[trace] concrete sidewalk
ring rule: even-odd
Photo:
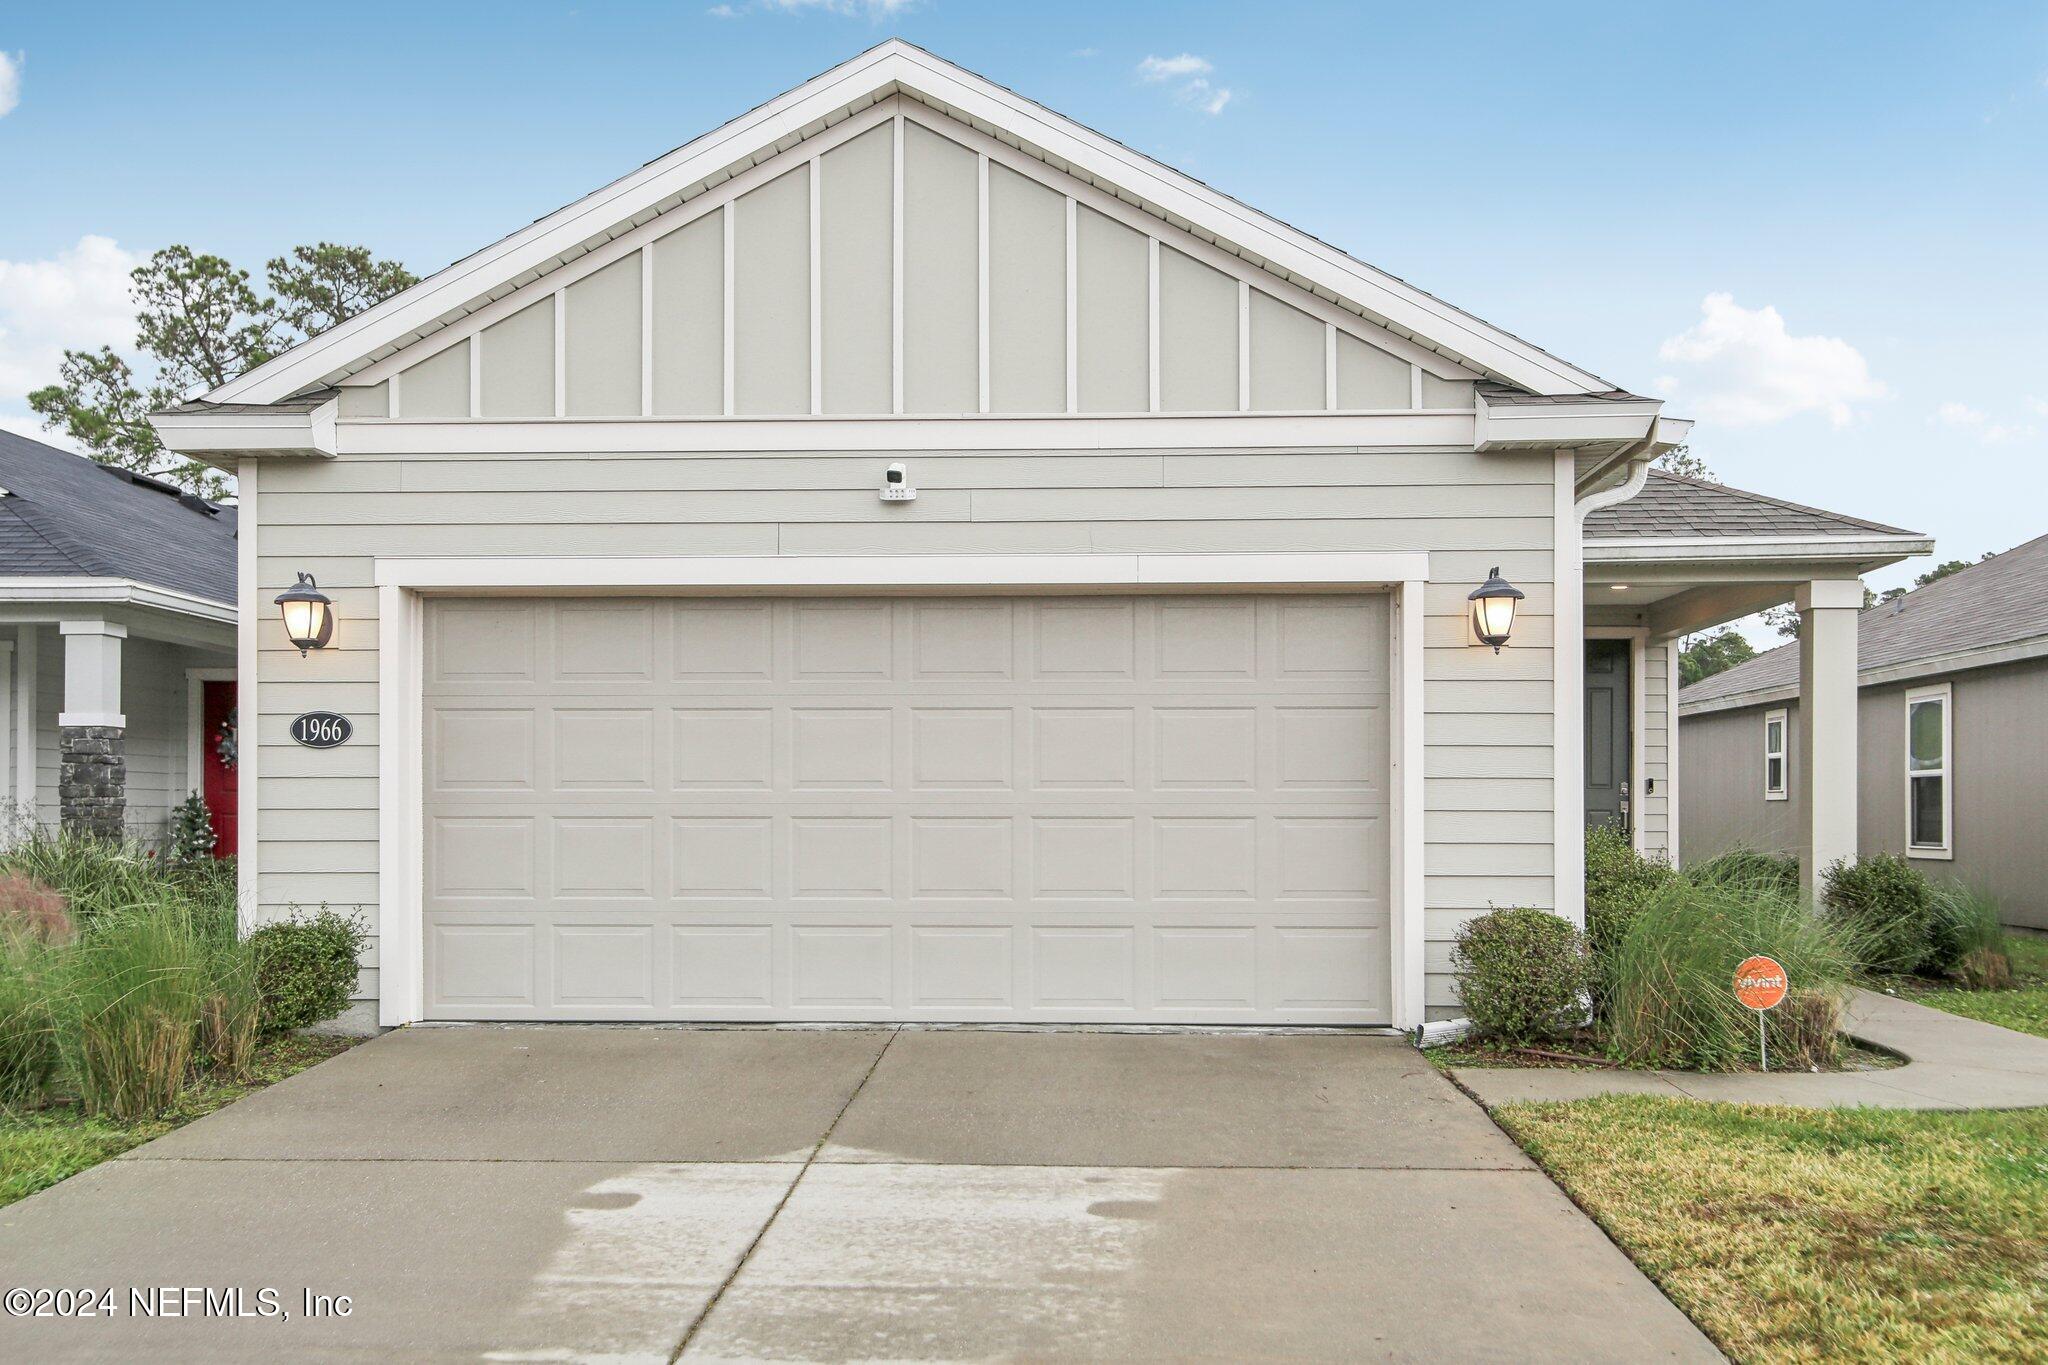
[[[1461,1067],[1452,1069],[1459,1083],[1489,1108],[1508,1103],[1583,1099],[1605,1094],[1646,1093],[1705,1100],[1827,1108],[1854,1106],[1913,1109],[2014,1108],[2048,1106],[2048,1041],[1875,992],[1857,990],[1849,1001],[1843,1030],[1854,1038],[1910,1059],[1904,1067],[1862,1072],[1701,1074],[1684,1072]]]
[[[1715,1349],[1483,1115],[1404,1041],[1381,1037],[886,1030],[799,1031],[484,1026],[409,1029],[381,1038],[0,1213],[0,1285],[114,1286],[121,1309],[111,1321],[0,1320],[0,1353],[11,1359],[539,1358],[812,1360],[1042,1358],[1713,1360]],[[273,1287],[291,1319],[131,1316],[128,1286]],[[303,1317],[304,1290],[351,1297],[350,1316]]]

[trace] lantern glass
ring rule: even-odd
[[[303,654],[313,649],[326,647],[332,640],[335,624],[331,601],[318,590],[317,584],[311,575],[301,573],[296,584],[276,598],[289,639]]]
[[[1517,606],[1524,594],[1500,577],[1496,567],[1485,583],[1469,595],[1474,633],[1481,642],[1492,647],[1496,653],[1510,638]]]
[[[1502,643],[1511,635],[1517,604],[1515,597],[1495,596],[1479,599],[1475,604],[1476,628],[1481,638],[1489,643]]]

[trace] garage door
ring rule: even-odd
[[[1388,599],[1366,596],[437,600],[427,604],[424,688],[425,988],[430,1019],[949,1020],[1385,1023],[1388,1017]]]

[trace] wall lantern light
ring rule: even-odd
[[[1469,595],[1474,632],[1482,643],[1492,646],[1496,654],[1509,639],[1518,602],[1526,595],[1501,578],[1497,566],[1490,571],[1488,580]]]
[[[297,583],[276,597],[290,641],[305,656],[309,650],[327,647],[333,638],[334,618],[331,600],[320,592],[313,575],[302,572],[297,575]]]

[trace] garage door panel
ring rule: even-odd
[[[428,1016],[442,1018],[967,1019],[1383,1022],[1387,1014],[1386,615],[1384,598],[1076,597],[1043,599],[781,599],[429,604],[425,695]]]

